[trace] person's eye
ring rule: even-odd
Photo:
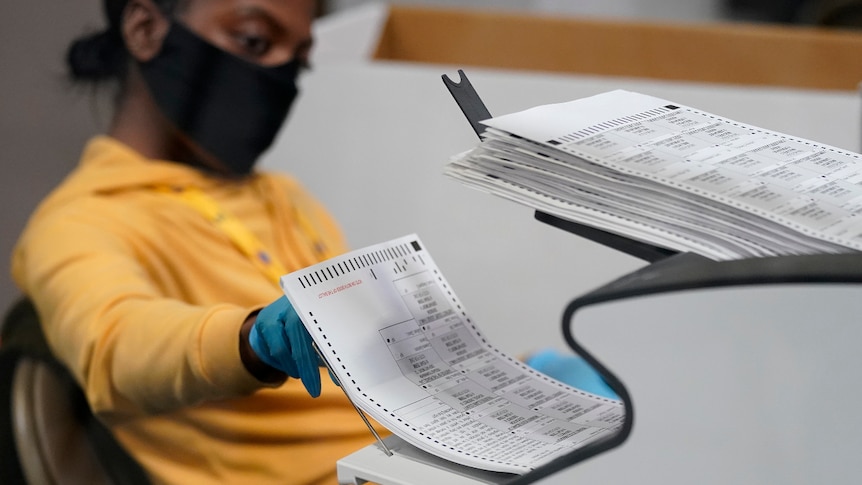
[[[271,40],[267,37],[255,34],[241,33],[237,33],[234,37],[242,55],[254,59],[262,57],[267,54],[272,46]]]

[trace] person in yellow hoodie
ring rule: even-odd
[[[114,82],[119,89],[113,119],[106,134],[94,137],[84,149],[79,165],[36,209],[13,252],[12,271],[16,283],[35,304],[50,348],[81,386],[93,411],[156,484],[335,484],[335,461],[374,440],[343,394],[321,369],[310,338],[277,284],[278,277],[344,252],[346,243],[331,216],[299,183],[286,175],[255,171],[254,164],[279,130],[297,93],[296,78],[309,56],[315,0],[103,0],[108,28],[74,41],[67,54],[73,80],[84,82]],[[601,393],[604,382],[574,357],[541,352],[527,360],[533,367],[580,387],[595,380],[594,392]]]
[[[286,176],[255,171],[254,163],[275,137],[297,92],[295,80],[310,52],[314,0],[105,0],[108,28],[74,41],[67,56],[73,79],[83,82],[115,82],[120,91],[108,133],[90,140],[77,167],[37,208],[13,252],[13,279],[37,308],[49,345],[82,387],[93,410],[144,469],[153,483],[175,484],[242,483],[304,484],[335,483],[335,461],[374,440],[342,393],[320,369],[310,339],[276,283],[277,276],[336,255],[346,246],[334,220],[298,182]]]

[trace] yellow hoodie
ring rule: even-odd
[[[206,192],[224,209],[238,217],[291,272],[321,260],[311,233],[296,218],[301,213],[333,255],[345,250],[343,239],[330,215],[290,177],[262,173],[237,182],[212,177],[185,165],[147,159],[109,137],[96,137],[86,147],[80,165],[36,210],[13,252],[12,271],[16,283],[36,304],[50,346],[82,386],[95,413],[108,424],[118,439],[150,474],[154,483],[191,484],[225,483],[284,484],[335,483],[335,460],[369,443],[372,438],[351,406],[326,375],[322,375],[322,397],[311,399],[298,380],[290,379],[281,386],[268,387],[248,374],[239,357],[239,327],[248,314],[280,297],[280,290],[215,226],[194,209],[157,189],[169,186],[194,186]]]

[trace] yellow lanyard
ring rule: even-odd
[[[223,210],[216,201],[199,189],[194,187],[158,187],[159,191],[174,196],[196,210],[228,236],[241,252],[247,256],[256,266],[274,282],[278,285],[281,276],[287,273],[284,266],[268,251],[254,234],[233,215]]]

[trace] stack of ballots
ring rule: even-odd
[[[641,242],[681,252],[693,252],[717,260],[779,255],[850,252],[862,249],[862,155],[742,123],[662,99],[628,91],[617,90],[566,103],[542,106],[486,120],[483,141],[470,151],[452,157],[444,173],[470,186],[519,202],[542,212]]]

